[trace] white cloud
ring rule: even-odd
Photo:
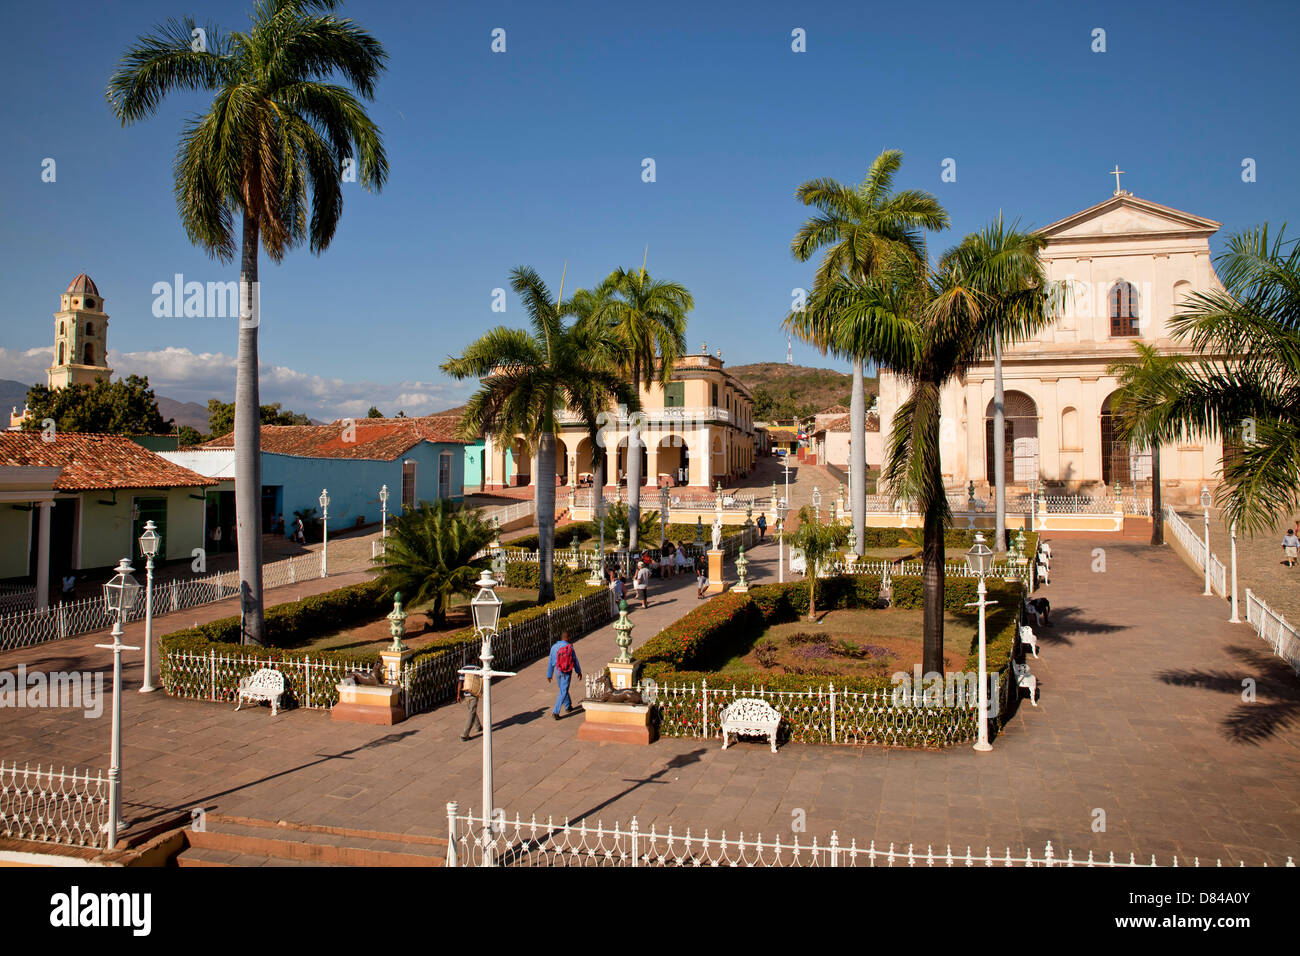
[[[390,416],[403,409],[408,415],[428,414],[463,402],[473,388],[472,384],[417,382],[395,382],[381,383],[328,378],[264,362],[260,369],[260,400],[265,404],[280,402],[283,406],[321,420],[364,416],[372,404]],[[134,352],[109,351],[109,364],[118,376],[133,374],[147,376],[156,393],[176,400],[203,403],[215,396],[225,401],[233,401],[236,359],[223,353],[194,353],[184,347],[170,347],[158,350]],[[0,379],[13,379],[26,383],[43,382],[53,354],[50,346],[25,350],[0,349]]]

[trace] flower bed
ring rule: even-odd
[[[898,706],[893,681],[889,676],[817,678],[796,674],[774,674],[760,669],[724,673],[708,668],[772,624],[795,620],[809,608],[806,581],[782,585],[762,585],[740,595],[729,591],[663,629],[633,653],[643,664],[642,680],[653,680],[661,687],[657,709],[661,733],[668,736],[705,736],[718,734],[721,712],[730,701],[741,696],[762,697],[783,714],[782,735],[787,739],[806,742],[880,743],[911,746],[942,746],[973,739],[978,725],[973,708],[966,706]],[[988,671],[1000,674],[997,725],[1010,718],[1015,699],[1014,688],[1008,690],[1010,661],[1017,646],[1021,585],[997,580],[988,582],[989,598],[1000,602],[989,611],[987,638]],[[850,575],[818,579],[818,608],[879,608],[880,578],[867,575]],[[975,596],[976,582],[971,578],[969,596],[964,582],[949,578],[945,592],[945,609],[965,612],[964,604]],[[894,577],[894,593],[907,602],[899,607],[919,606],[920,578]],[[965,664],[968,671],[978,670],[977,631],[973,636]]]

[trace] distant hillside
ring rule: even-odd
[[[837,404],[848,405],[852,387],[851,374],[830,369],[808,367],[775,362],[766,362],[736,366],[727,366],[727,370],[752,391],[755,397],[755,419],[761,421],[776,418],[802,417]],[[878,379],[871,377],[865,380],[869,406],[871,396],[878,393]]]
[[[159,411],[164,419],[172,419],[177,427],[187,425],[194,428],[203,433],[207,433],[209,421],[208,409],[204,406],[193,402],[180,402],[160,395],[156,395]]]
[[[29,386],[15,380],[0,380],[0,409],[4,414],[3,423],[0,427],[8,426],[8,414],[12,408],[16,407],[20,412],[24,407]]]

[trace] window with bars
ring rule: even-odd
[[[440,455],[439,462],[439,497],[443,499],[450,498],[451,486],[451,478],[452,462],[450,454],[445,452]]]
[[[1120,280],[1111,289],[1109,294],[1111,330],[1111,336],[1137,336],[1139,332],[1139,299],[1136,287],[1124,280]]]
[[[408,460],[403,462],[402,471],[402,503],[404,509],[413,508],[416,503],[416,472],[417,462]]]

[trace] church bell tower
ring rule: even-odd
[[[106,365],[106,347],[108,316],[103,310],[103,299],[93,280],[83,273],[75,277],[61,296],[61,310],[55,314],[55,336],[54,363],[47,371],[47,385],[51,390],[78,384],[92,384],[99,379],[110,379],[113,370]]]

